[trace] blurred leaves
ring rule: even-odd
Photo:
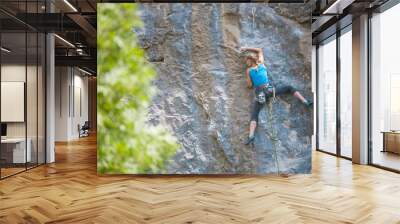
[[[151,83],[156,74],[154,70],[146,60],[144,52],[138,44],[133,28],[140,28],[142,23],[138,14],[137,5],[130,3],[119,4],[107,3],[98,4],[98,51],[97,55],[98,71],[98,163],[98,172],[103,173],[165,173],[167,163],[175,153],[178,147],[176,139],[160,126],[151,126],[145,122],[152,95],[156,92]]]

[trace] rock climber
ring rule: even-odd
[[[268,75],[267,69],[264,63],[264,59],[263,50],[260,48],[243,47],[239,49],[242,52],[247,52],[251,53],[246,56],[246,66],[247,66],[245,74],[248,88],[255,88],[255,98],[254,103],[252,108],[250,124],[248,140],[244,143],[247,145],[254,142],[254,135],[257,125],[259,113],[262,108],[266,103],[267,99],[275,95],[285,94],[289,93],[300,100],[302,103],[308,107],[311,107],[313,103],[307,100],[294,88],[290,85],[281,86],[273,87],[270,82]]]

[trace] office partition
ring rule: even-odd
[[[10,7],[14,8],[20,17],[26,15],[26,13],[37,13],[44,10],[42,7],[44,1],[1,1],[0,6],[2,10],[0,13],[0,44],[1,48],[0,65],[0,96],[0,119],[2,127],[2,135],[0,147],[0,179],[5,178],[45,163],[45,94],[46,90],[45,77],[45,63],[46,55],[45,46],[46,44],[45,33],[30,26],[13,16],[14,14],[6,12]],[[8,24],[12,22],[12,26]]]

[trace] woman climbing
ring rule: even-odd
[[[249,51],[256,54],[256,56],[249,54],[246,58],[246,77],[248,88],[255,88],[255,99],[251,113],[251,117],[248,140],[244,144],[248,145],[254,141],[254,135],[258,120],[258,116],[260,111],[265,104],[267,99],[271,97],[271,96],[289,93],[300,100],[302,103],[308,107],[312,107],[312,102],[307,100],[296,90],[292,86],[288,85],[283,86],[279,86],[275,88],[270,84],[268,77],[267,69],[264,63],[263,49],[259,48],[241,47],[240,52]]]

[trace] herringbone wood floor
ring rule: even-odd
[[[80,141],[57,145],[57,163],[40,167],[10,178],[0,181],[0,223],[172,223],[321,223],[400,223],[400,175],[371,167],[354,165],[349,161],[333,157],[322,153],[313,152],[313,174],[292,176],[287,178],[274,176],[252,176],[212,177],[208,176],[172,177],[107,176],[99,177],[96,173],[96,142],[94,136]]]

